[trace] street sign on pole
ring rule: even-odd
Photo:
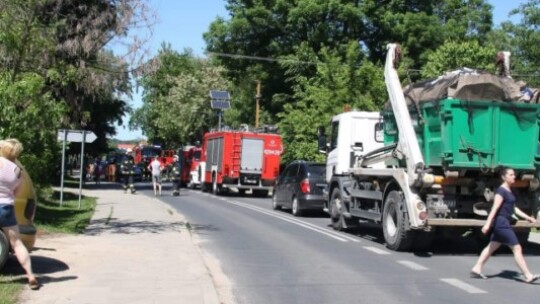
[[[61,129],[57,131],[57,140],[63,142],[62,149],[62,167],[61,178],[60,201],[60,206],[62,206],[63,202],[64,175],[65,171],[64,167],[65,157],[65,142],[81,142],[81,160],[80,173],[79,196],[79,201],[78,206],[80,210],[81,205],[82,187],[83,176],[84,156],[84,146],[85,142],[90,143],[94,142],[98,138],[92,131],[82,130],[69,130]]]
[[[218,130],[221,130],[221,121],[222,111],[230,108],[230,95],[228,91],[212,90],[211,90],[209,94],[209,95],[211,99],[211,107],[212,109],[216,109],[218,112]]]
[[[66,130],[60,129],[62,130],[58,130],[57,135],[58,141],[77,142],[82,142],[84,136],[84,141],[87,143],[91,143],[95,141],[97,137],[92,131],[82,130]]]

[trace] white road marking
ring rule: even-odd
[[[372,252],[376,253],[377,254],[384,255],[388,255],[391,253],[385,250],[374,247],[368,246],[364,246],[363,248]]]
[[[270,214],[273,216],[279,216],[284,218],[288,220],[297,222],[301,224],[309,226],[315,229],[321,230],[322,232],[329,233],[341,238],[344,238],[352,242],[361,242],[359,239],[349,236],[346,234],[339,232],[337,232],[331,229],[327,228],[323,228],[311,223],[300,220],[297,218],[291,217],[284,214],[278,213],[274,211],[268,210],[260,207],[248,205],[250,208],[257,209],[257,211],[260,211],[266,214]],[[231,203],[235,203],[242,204],[244,203],[237,202],[233,202],[229,201]]]
[[[441,278],[440,280],[448,284],[458,288],[472,294],[480,294],[487,293],[487,291],[478,288],[474,286],[464,282],[458,279],[452,278]]]
[[[344,242],[350,241],[353,242],[362,242],[358,239],[339,232],[336,232],[327,228],[323,228],[308,222],[302,221],[301,220],[277,213],[275,211],[269,210],[259,207],[250,205],[246,203],[239,202],[230,200],[223,197],[217,197],[213,195],[206,193],[202,193],[203,195],[215,197],[228,203],[265,214],[297,225],[330,237],[338,240]],[[201,193],[197,191],[193,191],[193,192]]]
[[[397,262],[405,266],[414,270],[420,271],[424,271],[429,269],[417,263],[410,261],[402,260]]]
[[[343,242],[348,242],[345,238],[329,233],[319,227],[315,228],[309,226],[282,216],[277,215],[267,210],[237,202],[231,201],[227,201],[231,204],[265,214],[297,225],[305,228],[319,233]]]

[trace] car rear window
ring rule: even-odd
[[[308,171],[311,177],[312,176],[324,176],[326,168],[324,164],[320,164],[322,165],[309,165],[308,167]]]

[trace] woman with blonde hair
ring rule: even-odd
[[[39,289],[40,285],[33,273],[29,253],[20,238],[19,228],[17,224],[14,209],[15,196],[21,181],[21,168],[15,162],[23,150],[22,144],[16,139],[6,139],[0,141],[0,227],[4,232],[8,238],[16,257],[26,273],[28,280],[29,287],[34,290]]]

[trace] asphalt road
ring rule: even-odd
[[[376,226],[368,225],[351,233],[335,232],[329,226],[330,219],[321,213],[301,218],[293,217],[288,211],[271,211],[271,199],[246,196],[216,196],[198,191],[182,189],[181,197],[172,197],[169,190],[164,190],[164,196],[160,198],[186,216],[194,230],[202,241],[203,250],[209,252],[220,261],[222,269],[232,283],[232,290],[236,303],[411,303],[510,303],[535,299],[540,291],[540,285],[523,284],[510,251],[500,252],[489,261],[484,271],[491,279],[483,280],[469,278],[469,271],[481,250],[474,240],[450,238],[439,238],[429,252],[394,252],[385,248],[380,229]],[[534,243],[525,247],[526,260],[533,272],[540,272],[540,246]],[[149,187],[139,187],[142,194],[153,195]]]

